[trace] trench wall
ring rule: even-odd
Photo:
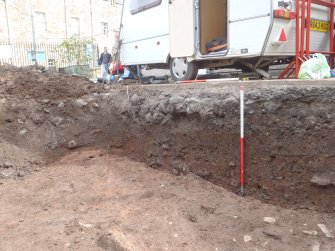
[[[1,121],[0,132],[4,137],[18,145],[23,145],[46,156],[54,158],[67,151],[67,143],[73,139],[79,146],[98,146],[120,154],[125,154],[137,160],[146,162],[153,168],[167,169],[176,175],[183,175],[191,172],[205,179],[235,192],[239,190],[239,84],[235,83],[182,86],[178,85],[150,86],[135,86],[111,88],[108,93],[92,94],[82,97],[83,102],[73,99],[44,101],[36,99],[23,102],[9,97],[3,99],[1,112],[5,119],[10,113],[13,118]],[[290,83],[262,82],[262,84],[248,82],[246,86],[246,107],[245,111],[246,137],[246,194],[266,202],[294,208],[309,208],[324,212],[335,212],[335,189],[334,185],[320,186],[310,183],[313,176],[335,172],[335,88],[330,82],[298,84],[294,82]],[[19,133],[23,127],[27,129],[27,133],[23,135]],[[18,117],[22,123],[18,123]]]

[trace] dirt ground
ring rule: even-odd
[[[0,234],[1,250],[175,250],[328,250],[334,250],[335,246],[334,240],[326,237],[317,225],[321,223],[326,225],[330,230],[335,231],[335,220],[333,215],[326,215],[306,210],[288,210],[262,203],[256,200],[239,197],[194,175],[174,176],[167,172],[155,170],[142,163],[112,154],[100,149],[87,149],[73,152],[58,161],[23,179],[4,182],[0,187]],[[276,221],[271,223],[265,222],[263,217],[273,217]],[[317,235],[307,233],[316,231]]]
[[[246,197],[239,197],[238,139],[239,111],[238,91],[240,83],[197,85],[159,85],[155,86],[127,85],[103,86],[75,76],[67,76],[33,67],[21,68],[7,66],[0,69],[0,250],[112,250],[116,251],[149,250],[328,250],[335,251],[335,180],[332,175],[335,171],[335,119],[335,89],[332,82],[298,84],[294,82],[248,83],[246,87]]]
[[[47,71],[42,67],[16,67],[8,65],[0,67],[0,94],[20,96],[24,98],[29,98],[58,99],[80,97],[89,93],[100,92],[104,88],[99,88],[99,86],[92,85],[92,82],[85,78],[59,74],[57,72]]]

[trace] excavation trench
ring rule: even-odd
[[[141,86],[114,86],[110,88],[86,88],[86,93],[80,93],[59,95],[57,89],[42,95],[33,95],[25,90],[8,92],[2,91],[0,115],[0,130],[2,142],[9,142],[26,151],[42,157],[44,161],[54,161],[73,148],[94,146],[147,163],[154,169],[167,169],[176,175],[184,175],[191,172],[205,179],[237,193],[239,188],[239,83],[226,83],[224,84],[192,85],[186,86],[175,85]],[[306,208],[324,212],[335,213],[335,189],[334,185],[335,161],[335,89],[330,82],[309,82],[302,85],[295,82],[247,82],[246,87],[246,106],[245,110],[246,142],[246,195],[265,202],[289,208]],[[310,182],[312,178],[321,180],[322,186]],[[26,168],[23,164],[18,170]],[[84,85],[75,87],[82,89]],[[2,166],[0,170],[7,169]]]

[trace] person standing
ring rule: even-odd
[[[104,51],[105,52],[101,53],[98,63],[99,66],[101,66],[101,73],[103,81],[106,80],[107,80],[106,77],[109,73],[108,73],[110,62],[112,61],[112,57],[110,53],[108,51],[107,47],[104,47]]]

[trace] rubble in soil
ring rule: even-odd
[[[46,164],[41,160],[41,157],[29,152],[24,149],[4,141],[0,139],[0,179],[17,178],[21,178],[30,173],[35,171],[39,171],[41,167]]]
[[[334,98],[335,89],[330,82],[322,82],[319,86],[310,84],[302,85],[292,82],[284,82],[285,85],[269,82],[260,87],[249,81],[246,85],[246,194],[266,202],[294,209],[304,208],[332,213],[335,211],[335,188],[331,183],[323,187],[311,183],[312,177],[332,170],[335,164],[334,150],[335,136],[332,132],[335,128]],[[119,119],[126,125],[126,129],[111,136],[129,154],[155,168],[168,169],[174,174],[181,175],[190,172],[235,192],[239,192],[239,86],[235,83],[183,86],[145,87],[134,87],[128,90],[113,91],[105,98],[115,110]]]

